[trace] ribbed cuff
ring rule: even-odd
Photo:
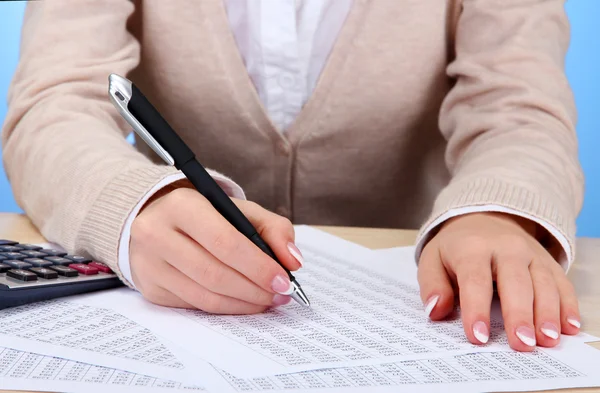
[[[426,242],[424,238],[433,223],[437,221],[451,210],[475,206],[496,205],[515,210],[536,219],[556,229],[568,241],[568,247],[564,247],[570,254],[565,256],[572,262],[575,258],[575,213],[570,211],[567,207],[557,204],[560,198],[543,197],[541,193],[530,189],[522,185],[518,185],[494,178],[478,178],[467,182],[451,183],[442,191],[435,202],[433,211],[426,223],[422,226],[417,238],[420,246],[415,255],[419,255]]]
[[[164,178],[178,172],[174,167],[161,166],[151,164],[147,166],[135,168],[123,172],[110,181],[103,189],[84,218],[80,227],[76,244],[77,249],[86,251],[95,258],[109,265],[121,279],[125,281],[118,267],[118,250],[121,234],[125,221],[138,202],[153,186]]]

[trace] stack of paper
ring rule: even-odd
[[[219,316],[197,311],[159,307],[146,302],[140,295],[126,288],[41,303],[0,311],[0,342],[7,348],[0,348],[0,388],[74,392],[207,390],[212,392],[265,391],[347,392],[448,391],[502,391],[535,390],[565,387],[600,386],[600,378],[594,370],[600,359],[600,352],[584,343],[595,338],[582,334],[577,337],[562,337],[560,347],[553,349],[538,349],[532,353],[517,353],[508,347],[499,314],[494,315],[490,342],[484,346],[474,346],[466,340],[458,313],[454,320],[431,323],[422,310],[411,248],[372,251],[307,227],[298,227],[297,242],[306,259],[305,267],[297,275],[313,305],[311,309],[292,304],[259,315],[243,316]]]

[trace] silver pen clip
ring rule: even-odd
[[[169,165],[173,166],[175,162],[171,155],[164,149],[144,127],[129,111],[127,106],[132,96],[132,82],[116,74],[110,74],[109,79],[109,98],[124,119],[130,124],[137,135],[141,137],[150,148]]]

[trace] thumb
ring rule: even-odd
[[[302,267],[304,262],[302,254],[295,244],[295,235],[293,226],[289,219],[273,213],[250,201],[237,200],[232,198],[234,202],[246,216],[257,230],[259,234],[271,248],[279,260],[288,270],[295,271]]]
[[[420,288],[421,298],[425,307],[425,311],[432,320],[440,320],[444,318],[452,312],[454,308],[454,292],[446,270],[442,262],[437,244],[433,238],[423,250],[420,257],[418,269],[418,280]]]

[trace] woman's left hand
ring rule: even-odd
[[[422,300],[432,320],[440,320],[452,313],[456,294],[459,298],[464,330],[470,342],[477,344],[488,342],[490,328],[490,312],[493,293],[493,282],[496,281],[505,328],[510,346],[518,351],[532,351],[536,346],[553,347],[559,343],[560,332],[571,335],[579,333],[580,317],[576,294],[562,267],[535,238],[536,224],[528,220],[502,213],[475,213],[456,217],[445,222],[437,234],[428,242],[420,257],[418,275]]]

